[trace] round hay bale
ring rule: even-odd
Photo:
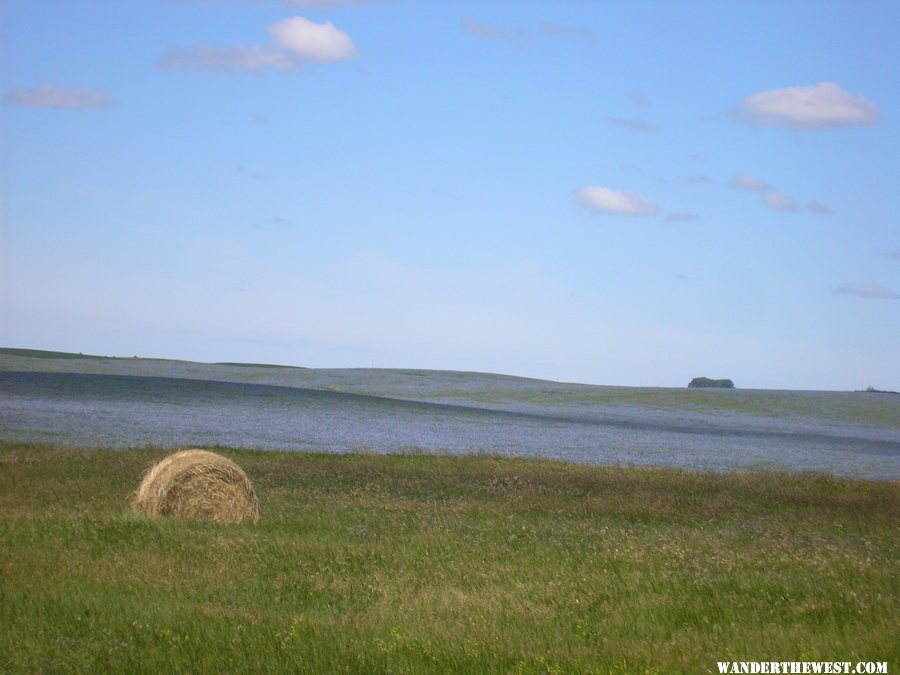
[[[170,517],[193,520],[210,521],[225,524],[247,522],[257,522],[259,517],[259,504],[252,484],[242,469],[229,459],[212,452],[195,449],[188,449],[169,455],[153,466],[145,474],[135,496],[134,505],[136,510],[152,517]]]

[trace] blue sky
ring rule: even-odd
[[[900,388],[900,48],[900,2],[442,2],[295,0],[10,1],[2,6],[2,228],[0,238],[0,344],[13,346],[216,361],[262,361],[321,367],[407,367],[489,371],[600,384],[682,386],[694,376],[729,377],[743,387],[815,389]]]

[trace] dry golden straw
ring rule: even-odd
[[[146,472],[136,494],[134,503],[136,510],[153,517],[172,517],[184,519],[209,521],[226,524],[258,521],[259,515],[258,501],[251,482],[241,468],[229,459],[212,452],[195,449],[189,449],[169,455],[153,466]]]

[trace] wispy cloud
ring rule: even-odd
[[[291,7],[307,9],[331,9],[351,5],[359,5],[364,4],[370,0],[271,0],[273,2],[282,4]],[[194,4],[217,4],[234,3],[264,6],[270,4],[267,0],[168,0],[172,3],[185,5]]]
[[[806,206],[808,210],[817,215],[832,215],[836,212],[832,208],[815,200],[809,201]]]
[[[281,226],[289,224],[290,220],[278,215],[274,215],[264,219],[261,221],[249,223],[251,227],[258,230],[272,225]],[[262,179],[264,177],[241,171],[249,177]]]
[[[283,0],[283,4],[294,7],[307,8],[332,8],[349,5],[363,4],[368,0]]]
[[[896,260],[900,260],[900,248],[894,249],[896,250],[886,252],[885,255],[889,258]]]
[[[221,72],[232,75],[270,71],[287,72],[295,70],[304,62],[327,63],[353,59],[357,54],[355,44],[347,33],[335,27],[331,22],[315,23],[303,17],[296,16],[284,19],[271,25],[269,31],[273,44],[265,45],[217,47],[208,45],[199,45],[185,49],[177,47],[171,48],[158,58],[156,67],[168,71],[195,70]]]
[[[694,175],[682,176],[679,179],[680,181],[687,184],[713,184],[717,182],[714,179],[704,174],[692,174]]]
[[[248,178],[255,180],[264,180],[265,177],[261,174],[245,168],[241,166],[236,167],[236,171],[240,174]]]
[[[638,119],[633,119],[614,117],[607,117],[607,121],[612,124],[626,128],[641,133],[651,133],[656,130],[653,126],[646,122]]]
[[[621,192],[604,187],[596,186],[587,186],[575,192],[575,200],[588,211],[599,214],[630,215],[652,215],[656,213],[658,208],[643,196],[638,194]]]
[[[775,189],[769,189],[764,192],[761,197],[762,203],[771,209],[778,211],[791,212],[799,211],[799,207],[795,201]]]
[[[505,30],[495,25],[482,23],[471,20],[464,20],[462,24],[463,30],[467,33],[477,38],[491,41],[504,42],[508,40],[508,36]]]
[[[26,88],[12,89],[5,94],[4,101],[8,104],[23,107],[37,107],[76,110],[103,108],[115,105],[115,98],[108,92],[104,90],[93,90],[62,87],[46,83],[33,88]]]
[[[515,32],[511,32],[492,24],[487,24],[467,19],[462,22],[462,27],[465,32],[474,37],[482,40],[500,43],[518,50],[524,50],[526,46],[533,38],[534,34],[526,30],[520,30]]]
[[[226,47],[222,48],[208,45],[197,45],[189,48],[172,47],[158,58],[156,64],[159,69],[166,71],[183,71],[187,70],[216,71],[232,75],[243,73],[259,73],[267,70],[290,71],[297,67],[297,63],[291,59],[283,52],[275,49],[256,46],[245,47],[241,46]]]
[[[734,175],[730,183],[731,187],[742,190],[757,192],[762,192],[766,190],[770,187],[766,182],[747,174],[739,173]]]
[[[700,219],[700,216],[690,213],[677,212],[673,212],[668,214],[665,218],[665,222],[688,222],[698,220]]]
[[[577,41],[581,41],[592,44],[598,41],[596,34],[589,29],[565,26],[547,21],[541,21],[538,25],[539,31],[548,36],[557,38]]]
[[[879,285],[873,282],[863,283],[848,282],[838,286],[833,289],[833,293],[837,295],[846,295],[869,299],[895,300],[900,298],[900,294]]]
[[[505,45],[517,50],[526,50],[528,45],[539,35],[554,38],[593,43],[597,41],[596,36],[591,30],[564,26],[546,21],[538,22],[537,31],[523,29],[512,31],[496,25],[467,19],[462,22],[463,31],[476,38]]]
[[[644,92],[637,90],[633,90],[626,94],[629,99],[633,105],[640,107],[645,107],[650,105],[650,101],[648,97]]]
[[[738,103],[732,111],[732,115],[736,120],[760,126],[773,126],[804,129],[824,129],[856,124],[874,124],[879,118],[879,111],[876,105],[861,94],[850,94],[834,83],[822,82],[817,85],[783,88],[759,92],[748,96]]]
[[[787,212],[796,212],[800,210],[799,205],[792,199],[782,193],[769,183],[751,175],[743,173],[738,173],[733,176],[730,183],[731,187],[740,190],[759,193],[761,203],[772,210]]]
[[[690,282],[702,280],[702,277],[692,276],[676,273],[674,276],[677,280],[682,281],[686,281]]]

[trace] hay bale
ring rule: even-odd
[[[244,472],[232,461],[218,454],[198,449],[189,449],[169,455],[153,466],[145,473],[135,496],[134,505],[137,511],[153,517],[168,517],[224,523],[257,522],[259,517],[259,505],[252,484]]]

